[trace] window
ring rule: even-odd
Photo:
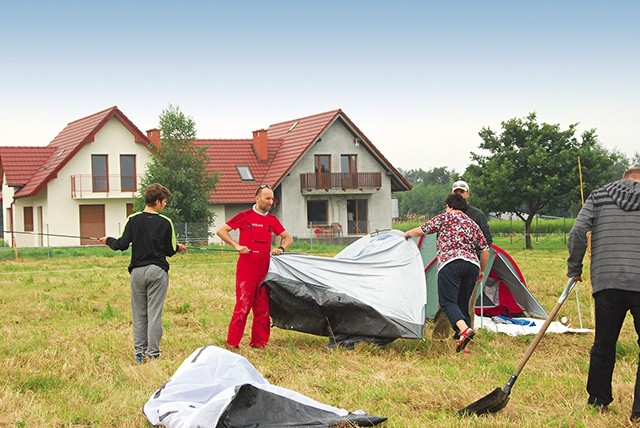
[[[316,184],[316,188],[321,189],[329,189],[332,187],[331,182],[331,155],[315,155],[315,162]]]
[[[92,186],[93,192],[109,192],[108,183],[108,177],[107,170],[108,172],[107,161],[107,155],[92,155]]]
[[[133,192],[137,191],[136,170],[135,165],[136,155],[120,155],[120,177],[121,191],[129,191]]]
[[[23,211],[24,217],[24,231],[34,232],[34,224],[33,207],[24,207]]]
[[[307,221],[310,226],[318,224],[324,225],[328,224],[328,200],[307,200]]]
[[[315,173],[324,173],[331,172],[331,155],[316,155],[315,158]]]
[[[357,173],[357,155],[341,155],[341,172],[346,173]]]
[[[368,201],[363,199],[356,199],[352,200],[347,200],[348,231],[349,234],[364,234],[368,233]]]
[[[255,179],[249,166],[245,165],[236,165],[236,168],[239,175],[242,181],[255,181]]]
[[[357,155],[341,155],[341,187],[344,189],[352,189],[358,187],[357,162]]]

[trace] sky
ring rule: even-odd
[[[198,138],[251,138],[251,132],[280,122],[337,109],[344,112],[396,168],[429,170],[440,166],[463,174],[473,152],[481,153],[479,131],[486,126],[499,134],[502,122],[536,112],[539,122],[559,124],[563,130],[576,123],[578,134],[594,128],[602,146],[632,156],[640,149],[640,1],[547,0],[523,1],[340,0],[126,1],[93,2],[68,0],[62,2],[5,0],[0,3],[0,145],[45,146],[70,122],[116,105],[142,132],[158,126],[158,117],[171,104],[195,120]]]

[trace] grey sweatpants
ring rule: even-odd
[[[136,354],[145,354],[151,357],[158,357],[160,353],[159,343],[163,333],[162,320],[163,307],[168,287],[168,273],[156,265],[149,265],[142,267],[134,268],[131,273],[131,296],[134,350]]]

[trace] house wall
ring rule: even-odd
[[[345,235],[347,230],[347,199],[364,199],[368,201],[368,222],[369,232],[379,229],[387,229],[391,227],[391,182],[385,171],[375,158],[368,152],[363,143],[356,147],[353,133],[340,121],[335,121],[323,134],[320,141],[313,145],[309,150],[292,169],[281,185],[282,195],[278,216],[285,227],[292,235],[301,238],[310,238],[314,236],[313,229],[308,227],[307,220],[307,200],[314,199],[328,200],[328,223],[339,222]],[[341,172],[341,154],[357,154],[357,164],[358,172],[382,172],[382,187],[378,190],[372,189],[331,192],[320,191],[316,194],[303,196],[300,186],[300,173],[315,172],[315,154],[331,154],[331,172]]]
[[[14,189],[7,185],[7,178],[5,174],[3,174],[2,189],[2,205],[3,231],[11,231],[11,219],[7,211],[11,208],[11,202],[13,201]],[[3,239],[6,245],[11,245],[11,234],[6,232],[3,235]]]
[[[216,230],[238,213],[244,210],[251,208],[252,204],[239,204],[235,205],[211,205],[210,210],[215,216],[213,224],[209,228],[210,235],[209,242],[212,244],[223,245],[223,243],[219,237],[215,234]],[[238,231],[231,231],[230,234],[232,238],[238,241]]]
[[[126,203],[132,203],[137,193],[132,192],[87,193],[81,198],[72,198],[71,176],[75,174],[91,174],[91,154],[106,154],[108,158],[108,175],[120,175],[119,154],[129,154],[136,155],[136,173],[141,176],[146,170],[146,165],[150,159],[150,152],[143,144],[134,142],[134,137],[117,119],[113,118],[96,133],[94,141],[86,145],[58,172],[57,177],[49,182],[44,190],[34,197],[17,199],[15,203],[16,230],[24,230],[23,211],[22,206],[34,206],[34,229],[41,223],[37,217],[37,206],[43,206],[43,233],[51,234],[44,237],[44,246],[80,246],[80,205],[105,205],[105,231],[107,236],[119,237],[126,219]],[[16,237],[18,246],[39,246],[38,236],[22,235]],[[96,227],[96,234],[102,234],[102,225]],[[52,235],[69,235],[74,237],[49,236]],[[100,238],[93,234],[89,236]],[[97,240],[95,245],[100,245]]]

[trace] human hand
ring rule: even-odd
[[[100,238],[99,237],[99,242],[103,243],[101,244],[106,244],[107,240],[107,237],[105,236]]]
[[[481,271],[478,275],[477,280],[476,278],[476,283],[481,283],[483,279],[484,275],[484,272]]]
[[[252,251],[247,247],[245,246],[240,246],[239,244],[237,248],[236,246],[236,250],[241,254],[247,254]]]
[[[577,275],[573,277],[573,281],[576,282],[581,282],[582,280],[581,275]]]
[[[186,251],[187,249],[186,245],[178,243],[180,244],[177,245],[178,251],[179,252]]]

